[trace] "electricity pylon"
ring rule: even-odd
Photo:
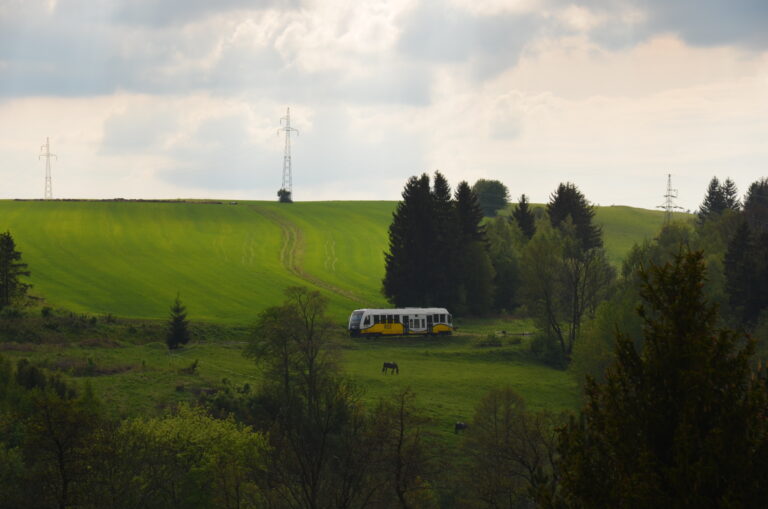
[[[279,201],[288,203],[292,203],[292,178],[291,151],[290,134],[295,131],[298,136],[299,131],[291,127],[290,122],[290,108],[287,108],[286,116],[280,119],[282,127],[278,129],[278,136],[282,130],[285,132],[285,142],[283,166],[282,183],[281,189],[278,191]]]
[[[45,183],[44,200],[51,200],[52,198],[51,160],[52,157],[57,159],[56,155],[51,153],[50,150],[49,138],[47,136],[46,140],[46,144],[41,146],[41,154],[39,155],[39,159],[43,156],[46,160]]]
[[[665,210],[665,225],[670,225],[673,211],[677,209],[682,210],[682,207],[676,205],[673,200],[677,198],[677,189],[672,189],[671,178],[671,174],[668,174],[667,185],[667,190],[665,196],[665,204],[656,207]]]

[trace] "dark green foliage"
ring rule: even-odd
[[[168,328],[166,336],[166,343],[171,350],[177,349],[181,346],[187,344],[190,338],[189,325],[187,318],[186,308],[181,302],[178,293],[176,299],[170,309],[170,317],[168,323]]]
[[[533,507],[534,499],[547,499],[555,490],[557,483],[554,461],[556,457],[556,417],[543,412],[535,413],[528,411],[522,398],[509,387],[500,387],[490,390],[476,405],[473,419],[469,426],[463,446],[463,453],[468,459],[470,468],[464,474],[462,480],[471,496],[467,503],[482,501],[484,507]]]
[[[535,222],[535,217],[529,205],[526,195],[522,194],[513,212],[513,216],[519,228],[528,239],[531,239],[535,233],[536,229]]]
[[[600,247],[583,250],[576,228],[569,220],[559,228],[554,228],[544,222],[538,229],[536,234],[526,245],[523,251],[521,265],[522,287],[526,302],[541,332],[538,340],[531,345],[540,357],[555,366],[563,366],[569,362],[576,342],[579,338],[582,322],[593,316],[599,303],[609,295],[616,273],[607,261],[604,248]]]
[[[701,224],[713,217],[719,216],[727,207],[724,190],[717,177],[713,177],[709,184],[705,197],[697,213],[698,220]]]
[[[477,196],[479,205],[482,212],[486,217],[495,217],[498,210],[505,208],[508,203],[509,195],[507,187],[501,182],[497,180],[490,180],[480,179],[472,186],[472,190]]]
[[[757,234],[768,232],[768,178],[764,178],[751,184],[748,190],[744,201],[743,210],[746,219],[752,231]]]
[[[398,307],[436,305],[431,284],[434,278],[435,265],[432,261],[432,250],[436,244],[435,218],[429,177],[426,173],[419,177],[411,177],[407,182],[402,194],[402,198],[393,214],[393,220],[389,228],[389,252],[385,254],[385,276],[383,282],[383,293],[392,304]]]
[[[747,222],[742,221],[729,244],[724,259],[724,269],[729,307],[739,320],[738,323],[752,327],[756,322],[761,311],[768,306],[768,293],[765,286],[768,281],[768,262],[766,258],[768,254],[768,233],[755,235]]]
[[[569,221],[574,225],[576,235],[582,250],[588,250],[594,248],[602,247],[602,232],[600,227],[592,223],[595,213],[593,208],[574,184],[570,183],[561,183],[551,197],[546,209],[553,228],[559,228]]]
[[[608,370],[605,383],[587,382],[586,405],[580,416],[562,430],[560,440],[560,471],[565,503],[574,507],[760,507],[768,494],[768,425],[764,418],[767,402],[765,381],[762,376],[755,377],[749,367],[754,344],[732,331],[718,328],[716,309],[705,301],[703,287],[705,269],[701,253],[677,254],[673,263],[652,267],[641,275],[643,304],[639,312],[644,324],[644,341],[642,351],[638,351],[632,338],[618,333],[616,340],[616,361]]]
[[[734,182],[730,178],[726,178],[722,185],[722,191],[724,196],[724,200],[725,206],[727,210],[739,211],[741,207],[740,201],[738,197],[738,190]]]
[[[0,309],[10,305],[14,299],[25,294],[30,285],[19,280],[21,276],[29,277],[31,272],[27,270],[27,264],[21,261],[21,253],[17,251],[13,238],[7,230],[5,233],[0,233]]]
[[[500,311],[512,311],[521,304],[520,291],[521,278],[520,273],[520,259],[522,248],[527,240],[515,223],[504,217],[497,217],[486,224],[486,235],[489,247],[488,251],[495,274],[493,283],[494,289],[494,308]]]
[[[452,201],[448,184],[440,173],[436,171],[434,185],[431,190],[429,176],[413,177],[408,180],[389,229],[389,252],[385,254],[385,276],[383,282],[383,293],[392,304],[398,307],[419,306],[445,306],[455,313],[485,313],[493,306],[493,268],[490,263],[482,224],[483,217],[474,193],[466,182],[460,183]]]
[[[436,305],[451,306],[457,299],[456,294],[457,290],[450,277],[445,275],[455,273],[456,267],[455,253],[460,244],[455,232],[456,213],[452,199],[451,189],[446,178],[437,170],[434,175],[433,188],[431,193],[434,211],[435,239],[434,246],[430,254],[432,258],[431,280],[430,284]]]
[[[363,506],[372,489],[369,481],[372,465],[365,418],[355,385],[341,376],[336,359],[337,351],[333,334],[334,328],[324,314],[328,302],[318,292],[297,287],[286,290],[287,300],[283,305],[267,309],[260,314],[254,335],[245,352],[266,368],[260,397],[265,406],[267,422],[261,424],[270,430],[269,436],[271,451],[268,460],[271,489],[269,498],[280,507],[340,507]]]

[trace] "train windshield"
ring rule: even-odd
[[[349,327],[352,328],[359,328],[361,320],[363,315],[363,311],[356,311],[354,312],[353,312],[350,318]]]

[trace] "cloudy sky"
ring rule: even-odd
[[[0,199],[43,197],[45,164],[37,156],[47,136],[58,159],[53,162],[54,198],[212,198],[274,200],[281,183],[283,140],[276,132],[288,106],[299,136],[292,139],[295,200],[397,199],[408,176],[440,169],[452,184],[486,178],[503,180],[514,197],[526,192],[534,202],[544,202],[559,182],[573,181],[593,203],[654,207],[662,203],[669,172],[683,208],[696,209],[712,176],[731,177],[742,192],[755,180],[768,175],[768,0],[443,0],[218,0],[0,0]]]

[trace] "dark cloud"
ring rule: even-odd
[[[526,14],[476,15],[459,8],[432,1],[425,1],[405,16],[403,33],[399,42],[399,50],[405,56],[433,62],[469,62],[475,64],[475,69],[481,77],[492,75],[515,65],[524,46],[537,31],[541,25],[541,18],[535,14]]]
[[[750,49],[765,50],[768,46],[768,1],[762,0],[648,0],[640,1],[618,0],[552,0],[551,4],[556,8],[563,8],[572,5],[579,5],[595,11],[608,14],[608,22],[596,28],[591,34],[592,38],[602,45],[613,48],[621,48],[641,42],[652,36],[665,33],[673,33],[689,44],[699,46],[735,45]],[[625,14],[633,10],[641,13],[639,20]]]

